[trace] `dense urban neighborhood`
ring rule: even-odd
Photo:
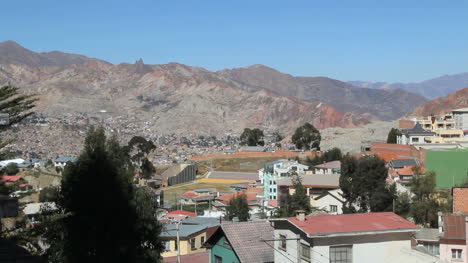
[[[0,263],[468,263],[468,1],[311,1],[108,1],[41,1],[3,1],[0,47]]]

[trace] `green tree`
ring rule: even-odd
[[[231,220],[235,217],[237,217],[241,222],[246,221],[250,218],[249,209],[247,199],[245,194],[240,194],[235,197],[230,201],[228,206],[226,209],[226,213],[225,217],[227,220]]]
[[[6,114],[8,121],[6,124],[0,124],[0,133],[11,127],[14,124],[18,123],[27,117],[33,115],[32,109],[35,105],[33,104],[38,100],[32,95],[20,95],[18,87],[10,86],[6,86],[0,87],[0,114]],[[2,137],[0,137],[0,149],[1,149],[12,141],[9,140],[2,140]],[[4,119],[1,119],[2,123],[3,123]]]
[[[55,202],[59,196],[60,191],[58,187],[50,186],[42,189],[39,194],[39,202]]]
[[[119,145],[116,137],[106,138],[103,128],[90,129],[85,140],[84,148],[76,163],[71,163],[66,166],[63,175],[61,189],[57,202],[60,212],[54,216],[53,220],[44,220],[54,226],[47,227],[42,235],[51,250],[46,253],[50,262],[160,262],[160,253],[162,249],[162,245],[159,239],[161,228],[155,217],[156,203],[149,198],[149,193],[139,189],[135,190],[131,180],[132,171],[130,158],[127,151]]]
[[[55,167],[55,166],[54,162],[50,159],[48,159],[44,165],[45,168],[47,169],[51,169]]]
[[[397,139],[398,129],[394,128],[391,128],[391,129],[388,134],[387,139],[387,143],[391,144],[395,144],[397,143]]]
[[[375,212],[392,211],[393,207],[393,200],[396,199],[396,186],[393,184],[389,185],[385,182],[388,175],[388,171],[383,160],[374,156],[370,156],[359,159],[349,156],[345,156],[342,161],[341,168],[340,186],[343,192],[343,196],[346,200],[343,209],[345,213],[364,212]]]
[[[152,177],[156,173],[156,169],[152,162],[148,158],[149,154],[154,151],[156,147],[152,141],[144,138],[140,136],[134,136],[128,143],[127,147],[124,147],[124,150],[129,152],[131,156],[132,163],[136,166],[138,171],[142,174],[143,178],[148,179]]]
[[[411,209],[411,199],[408,193],[407,192],[403,192],[398,194],[395,204],[395,213],[401,216],[406,218],[410,217]]]
[[[3,172],[8,175],[14,175],[18,173],[19,171],[18,165],[15,163],[10,163],[3,168]]]
[[[263,146],[264,142],[263,138],[264,136],[263,131],[257,128],[253,129],[247,128],[246,127],[240,137],[241,143],[241,145],[256,146]]]
[[[292,137],[292,141],[295,145],[297,149],[309,150],[314,148],[318,150],[320,149],[320,145],[321,137],[320,133],[313,125],[309,123],[305,123],[305,124],[299,127],[295,130],[295,132]]]
[[[411,215],[415,223],[430,227],[437,227],[438,221],[437,213],[439,210],[439,204],[437,200],[437,196],[435,192],[435,185],[436,185],[434,172],[429,172],[424,175],[417,171],[421,168],[416,167],[414,170],[415,174],[411,180],[408,185],[413,193],[411,209]]]
[[[312,210],[312,208],[311,208],[309,196],[307,195],[307,191],[305,187],[303,186],[301,177],[296,173],[294,173],[290,176],[292,176],[292,181],[295,192],[291,195],[289,203],[289,216],[293,216],[297,210],[304,210],[308,215]]]

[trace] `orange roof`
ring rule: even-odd
[[[278,207],[279,206],[278,201],[279,200],[269,200],[268,203],[268,205],[274,207]]]
[[[257,198],[257,193],[255,192],[237,192],[239,193],[234,193],[220,196],[215,199],[222,201],[225,204],[227,204],[233,199],[238,196],[243,194],[246,195],[246,199],[249,201],[250,200],[256,200]]]
[[[413,171],[414,165],[412,166],[410,166],[397,170],[397,173],[400,175],[413,175],[414,173]],[[421,173],[425,174],[424,173],[426,172],[425,168],[421,167]]]
[[[459,212],[464,213],[468,213],[468,188],[464,187],[454,187],[453,189],[452,187],[453,197],[453,211],[454,213]]]

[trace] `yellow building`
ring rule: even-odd
[[[177,245],[177,226],[174,224],[166,224],[160,236],[163,241],[163,244],[165,248],[163,254],[162,252],[162,257],[170,257],[177,256],[177,252],[180,247],[180,255],[184,255],[206,251],[206,249],[202,247],[203,243],[207,240],[207,232],[208,228],[203,225],[187,225],[179,224],[179,245]]]
[[[451,115],[442,115],[440,116],[434,116],[424,117],[415,121],[420,123],[422,127],[426,130],[434,131],[441,130],[454,129],[455,127],[455,121]]]
[[[436,136],[434,137],[426,137],[425,140],[428,143],[451,143],[458,142],[464,140],[465,140],[463,130],[449,129],[451,130],[435,130]]]

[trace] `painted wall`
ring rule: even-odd
[[[183,255],[201,252],[203,252],[207,250],[205,248],[201,248],[202,244],[201,240],[203,236],[204,243],[205,241],[206,243],[206,232],[203,232],[191,238],[195,238],[195,248],[193,251],[191,248],[191,239],[185,240],[180,240],[179,245],[180,243],[180,255]],[[170,240],[170,251],[164,252],[162,253],[162,257],[168,257],[177,256],[177,251],[175,247],[176,240]]]
[[[440,259],[449,262],[461,262],[465,263],[468,262],[467,255],[467,246],[465,245],[456,245],[444,244],[440,244],[439,253],[440,251]],[[462,259],[452,259],[452,249],[462,249]]]
[[[218,256],[222,258],[222,262],[233,263],[240,263],[240,262],[237,256],[233,250],[231,246],[224,236],[223,235],[213,247],[211,250],[210,257],[210,262],[214,263],[215,262],[215,256]]]
[[[352,245],[353,262],[365,263],[386,262],[396,254],[405,249],[411,249],[410,233],[392,233],[344,237],[324,238],[320,238],[310,239],[289,229],[275,229],[275,239],[279,239],[281,234],[289,238],[301,237],[301,243],[312,245],[310,250],[311,262],[329,262],[329,258],[330,246],[348,245]],[[297,256],[298,242],[295,240],[288,240],[286,251],[280,249],[281,241],[275,241],[275,262],[281,263],[285,263],[293,261],[298,263]],[[308,261],[301,259],[301,262],[307,263]]]
[[[330,195],[326,195],[318,200],[312,199],[311,200],[311,205],[323,210],[324,210],[330,213],[331,212],[330,207],[331,205],[335,205],[337,207],[337,211],[336,214],[341,214],[343,213],[342,209],[344,200],[342,197],[342,201],[340,201]],[[334,196],[339,196],[336,192],[335,190],[332,194],[336,195]]]

